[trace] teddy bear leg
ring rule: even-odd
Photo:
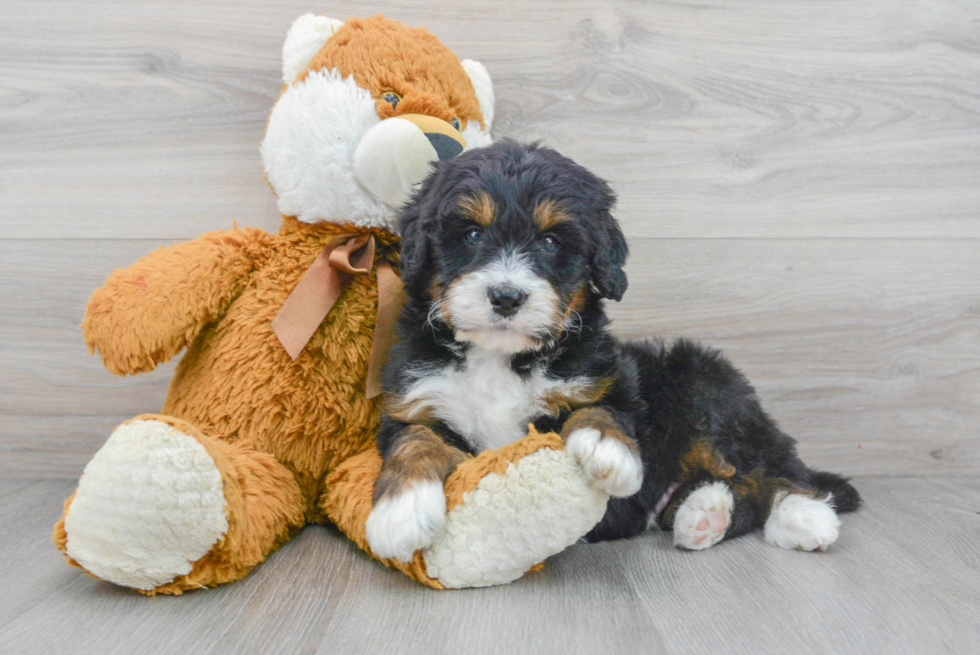
[[[447,510],[445,526],[428,549],[414,553],[413,561],[382,560],[386,565],[397,568],[419,582],[435,588],[458,588],[496,585],[511,582],[583,537],[604,515],[609,495],[592,483],[574,457],[565,451],[562,439],[555,433],[539,434],[532,427],[526,438],[493,451],[486,451],[461,463],[445,483]],[[373,485],[381,470],[381,456],[373,448],[344,462],[328,477],[326,494],[320,500],[322,512],[363,549],[370,553],[365,526],[372,507]]]
[[[99,578],[148,593],[171,593],[238,580],[305,523],[306,502],[293,475],[269,455],[209,437],[186,421],[162,415],[142,415],[119,426],[85,469],[75,493],[66,503],[64,515],[55,527],[54,540],[70,562]]]

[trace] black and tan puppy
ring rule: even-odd
[[[549,148],[504,142],[441,163],[402,213],[402,275],[409,297],[399,324],[400,338],[385,369],[386,409],[377,439],[384,461],[366,529],[372,550],[380,556],[409,560],[416,549],[428,546],[445,517],[444,480],[465,455],[495,448],[523,437],[530,421],[540,430],[558,430],[589,477],[613,496],[604,519],[586,536],[588,541],[629,537],[655,524],[673,531],[676,546],[698,550],[764,525],[766,541],[783,547],[822,551],[838,538],[837,512],[856,509],[860,501],[856,490],[837,475],[809,470],[796,455],[794,441],[781,432],[759,404],[750,383],[719,353],[684,340],[672,344],[619,342],[608,332],[602,299],[620,300],[627,287],[625,238],[611,212],[615,199],[607,183]]]

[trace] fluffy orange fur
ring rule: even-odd
[[[271,322],[296,283],[325,245],[363,231],[352,226],[323,223],[309,225],[287,216],[277,236],[253,229],[212,232],[192,241],[156,250],[127,269],[116,270],[91,298],[83,324],[87,344],[100,353],[107,368],[120,375],[148,370],[187,347],[173,377],[161,414],[138,417],[159,419],[196,438],[213,458],[223,476],[230,532],[190,573],[154,591],[170,593],[234,580],[244,575],[304,524],[325,520],[318,507],[326,474],[346,459],[372,446],[379,413],[378,399],[366,400],[364,387],[376,315],[376,276],[354,276],[298,360],[291,361],[271,329]],[[385,230],[374,230],[379,246],[376,256],[397,260],[396,237]],[[64,550],[62,522],[56,528],[56,543]]]
[[[358,84],[372,93],[376,100],[379,115],[382,119],[404,114],[424,114],[447,121],[456,116],[464,127],[469,120],[476,120],[483,126],[483,117],[470,79],[459,63],[459,58],[426,29],[409,27],[380,15],[370,18],[351,18],[310,62],[309,71],[337,68],[343,76],[353,75]],[[381,96],[389,92],[397,93],[401,99],[395,108]]]

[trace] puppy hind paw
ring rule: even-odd
[[[374,505],[365,525],[367,539],[372,552],[380,558],[392,558],[405,562],[411,562],[415,552],[431,545],[434,537],[444,526],[446,514],[446,502],[443,484],[435,481],[422,481],[407,490],[392,496],[383,498]]]
[[[693,550],[705,549],[721,541],[724,537],[730,522],[734,501],[731,490],[723,482],[715,482],[698,488],[687,497],[678,509],[674,522],[674,545],[678,547]]]
[[[580,428],[571,433],[566,440],[566,449],[582,467],[587,476],[600,488],[615,497],[626,497],[634,495],[640,490],[643,480],[643,465],[639,455],[620,440],[604,437],[599,429],[592,428]]]
[[[832,503],[832,495],[822,499],[817,499],[801,494],[783,492],[774,499],[772,510],[765,524],[764,535],[766,543],[789,549],[798,549],[806,551],[824,551],[838,539],[840,522]]]

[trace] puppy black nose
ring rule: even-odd
[[[527,295],[524,291],[507,286],[491,288],[488,293],[494,312],[505,317],[516,314],[522,304],[526,300]]]

